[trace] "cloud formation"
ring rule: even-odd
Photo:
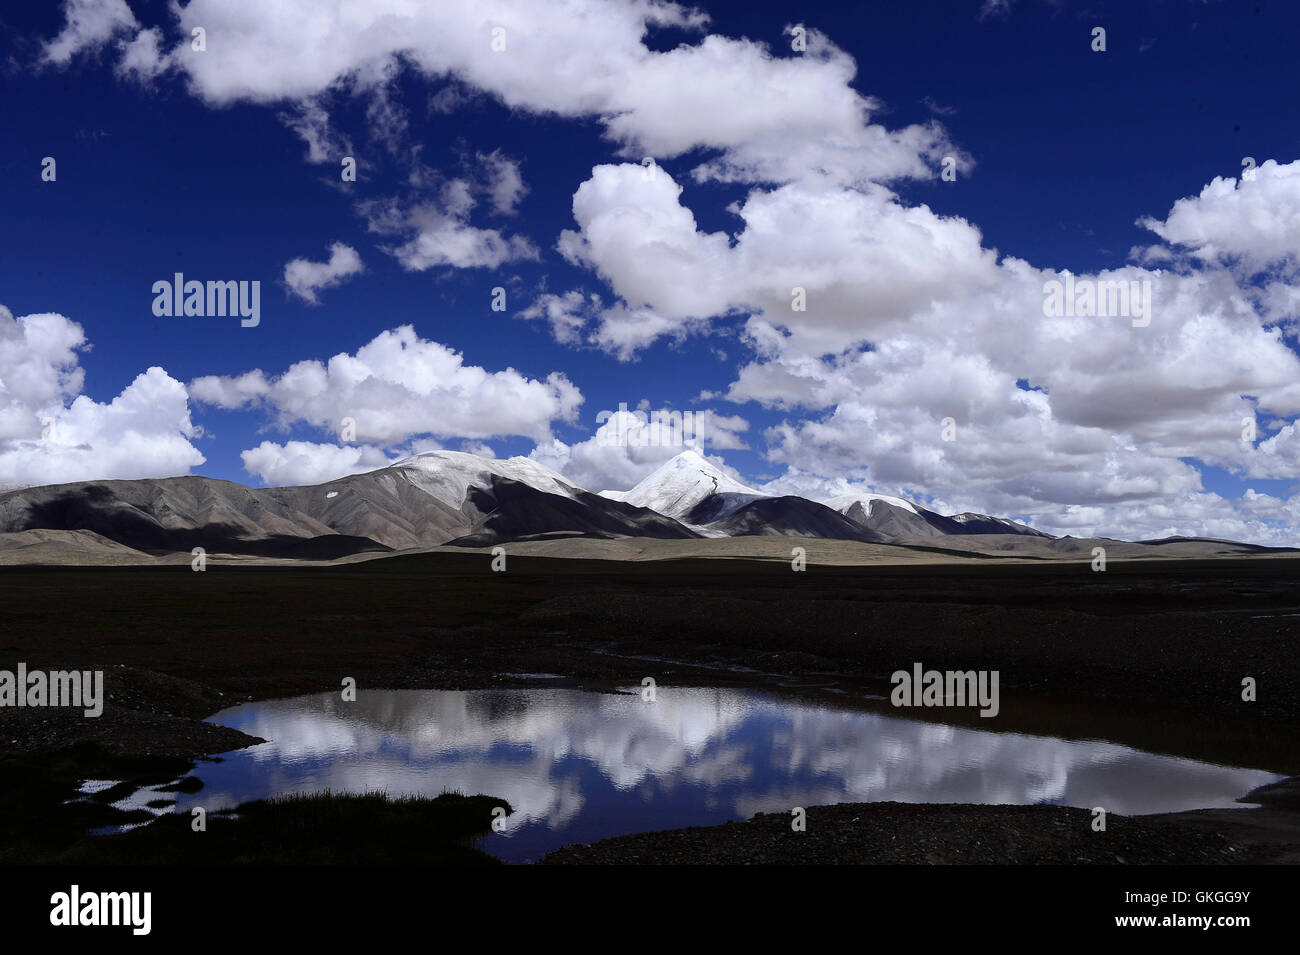
[[[64,7],[65,23],[60,33],[42,46],[42,58],[45,63],[60,66],[67,66],[75,56],[101,50],[111,41],[137,30],[140,26],[125,0],[66,0]]]
[[[82,393],[85,376],[77,355],[88,344],[81,326],[61,315],[50,313],[14,317],[10,310],[0,305],[0,485],[54,484],[96,479],[126,479],[186,474],[206,459],[191,442],[202,434],[191,422],[185,388],[158,366],[141,373],[109,403],[99,403]]]
[[[418,435],[480,439],[517,434],[539,441],[551,440],[553,422],[573,421],[584,398],[564,374],[555,371],[544,380],[531,379],[510,368],[495,373],[464,362],[463,356],[447,346],[420,338],[409,324],[383,332],[353,354],[339,353],[324,363],[314,360],[298,362],[279,375],[268,375],[259,369],[234,376],[203,376],[190,383],[189,393],[198,402],[226,409],[255,407],[266,411],[280,428],[303,423],[357,442],[390,447]]]
[[[283,444],[264,441],[256,447],[243,451],[241,457],[245,470],[268,486],[314,485],[383,467],[399,459],[400,455],[390,457],[381,449],[371,445],[342,445],[300,441],[289,441]]]
[[[365,271],[359,255],[355,249],[341,242],[335,242],[330,247],[330,258],[324,263],[312,262],[303,258],[295,258],[285,265],[284,281],[291,293],[311,304],[318,304],[317,292],[340,285],[344,280]]]
[[[890,129],[877,121],[883,104],[857,90],[855,61],[814,29],[801,53],[790,48],[793,35],[741,40],[710,34],[704,13],[656,0],[452,0],[436,4],[287,0],[279,4],[195,0],[158,25],[142,26],[122,0],[70,0],[65,29],[44,48],[50,66],[112,48],[119,73],[146,81],[170,71],[206,104],[259,103],[281,109],[316,161],[331,161],[345,142],[325,105],[338,95],[365,98],[371,136],[397,154],[410,126],[394,89],[405,70],[438,86],[432,108],[451,112],[482,96],[522,113],[597,122],[622,163],[597,162],[573,193],[573,223],[558,236],[558,253],[605,287],[543,290],[521,317],[544,321],[561,344],[598,348],[627,363],[658,343],[722,330],[739,336],[748,353],[721,397],[785,415],[764,433],[766,458],[788,471],[771,486],[839,488],[862,485],[960,509],[1025,516],[1046,530],[1131,536],[1192,533],[1292,542],[1300,501],[1252,490],[1235,502],[1204,489],[1207,464],[1247,480],[1295,478],[1300,467],[1300,366],[1296,341],[1300,303],[1300,162],[1266,161],[1239,179],[1223,177],[1140,222],[1156,238],[1113,269],[1071,276],[1085,283],[1132,283],[1151,290],[1150,322],[1135,324],[1128,315],[1048,314],[1044,287],[1065,275],[986,246],[976,224],[942,212],[942,191],[928,205],[906,199],[898,181],[931,179],[946,159],[965,177],[975,165],[936,122]],[[344,416],[356,419],[357,439],[381,449],[423,433],[476,440],[522,434],[581,484],[623,486],[641,476],[653,455],[555,440],[552,423],[572,420],[582,396],[558,371],[543,381],[463,365],[459,355],[404,328],[384,333],[352,356],[296,364],[282,374],[199,378],[191,395],[224,407],[262,406],[284,427],[300,421],[336,433]],[[542,258],[538,242],[477,217],[515,215],[527,193],[518,159],[477,151],[478,170],[448,177],[411,162],[409,189],[358,205],[358,211],[405,269],[493,268]],[[290,474],[289,459],[360,467],[361,457],[289,444],[254,456],[260,474]],[[702,183],[743,184],[746,193],[728,207],[735,229],[703,231],[710,190],[682,188]],[[299,294],[309,299],[335,275],[330,263],[300,262]],[[195,25],[207,30],[208,50],[191,56],[188,36]],[[979,15],[1006,14],[1010,0],[985,0]]]
[[[341,0],[284,0],[274,5],[223,0],[194,0],[171,9],[172,22],[148,28],[170,32],[175,44],[138,76],[149,78],[166,69],[182,75],[194,95],[217,107],[237,102],[318,104],[327,93],[342,91],[375,97],[378,113],[391,115],[387,89],[404,66],[443,84],[447,79],[494,97],[512,109],[562,117],[596,119],[624,156],[666,159],[703,149],[717,154],[695,168],[700,180],[784,182],[811,179],[850,183],[928,176],[944,154],[968,163],[936,124],[889,130],[871,121],[883,105],[853,89],[856,63],[818,30],[807,29],[798,53],[791,34],[762,41],[703,34],[709,21],[705,13],[661,0],[500,0],[487,6],[473,0],[411,5],[403,0],[373,0],[361,6]],[[113,16],[117,32],[137,26],[122,0],[79,0],[96,11],[96,23]],[[697,40],[662,52],[648,48],[644,39],[651,30],[671,30]],[[208,47],[201,55],[189,55],[191,30],[204,28]],[[62,62],[84,47],[73,44]],[[304,24],[312,41],[303,43]]]

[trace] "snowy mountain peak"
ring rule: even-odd
[[[702,501],[715,494],[735,496],[738,503],[771,496],[739,482],[711,463],[697,451],[688,449],[661,465],[629,491],[622,492],[610,491],[601,492],[604,497],[651,509],[663,514],[680,519],[685,517]]]
[[[403,473],[412,484],[434,497],[454,507],[462,506],[470,487],[482,487],[488,484],[493,476],[519,482],[547,493],[571,497],[581,490],[551,468],[534,460],[518,456],[503,460],[485,457],[465,452],[434,450],[420,453],[389,466],[394,471]]]
[[[846,513],[856,504],[860,504],[866,515],[870,516],[873,504],[877,502],[900,508],[914,514],[918,513],[915,506],[911,503],[903,499],[891,496],[869,493],[860,493],[836,496],[819,502],[841,513]]]

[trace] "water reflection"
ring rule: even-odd
[[[965,802],[1101,806],[1122,814],[1233,806],[1241,794],[1281,776],[1146,753],[1110,743],[1058,739],[953,727],[784,699],[754,690],[659,687],[655,703],[645,703],[637,692],[611,694],[572,689],[523,689],[468,691],[362,691],[354,704],[332,694],[250,703],[223,711],[211,719],[271,742],[227,755],[223,763],[199,765],[202,792],[178,798],[177,810],[202,805],[211,811],[248,800],[293,792],[385,790],[391,794],[481,793],[503,797],[515,808],[505,832],[484,838],[484,848],[509,861],[531,860],[558,846],[626,833],[743,819],[757,812],[844,801]]]

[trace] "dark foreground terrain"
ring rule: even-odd
[[[1164,753],[1300,776],[1300,561],[1288,557],[1112,563],[1105,573],[1091,573],[1088,563],[817,567],[795,574],[787,562],[696,560],[631,563],[511,557],[507,573],[491,573],[490,556],[443,553],[328,567],[190,567],[0,569],[0,669],[104,669],[108,699],[100,719],[60,710],[0,709],[0,837],[14,836],[34,817],[55,828],[106,824],[110,807],[54,813],[81,778],[176,779],[193,760],[255,742],[241,733],[202,722],[203,717],[242,700],[332,690],[352,676],[361,688],[473,688],[527,683],[502,674],[549,672],[591,685],[636,684],[649,675],[660,684],[763,685],[801,694],[835,693],[838,703],[888,691],[889,674],[917,662],[936,669],[995,669],[1001,673],[1001,712],[994,721],[954,708],[924,711],[925,718],[1031,733],[1103,738]],[[1284,821],[1248,838],[1250,810],[1195,820],[1146,817],[1114,830],[1116,850],[1096,851],[1094,862],[1162,861],[1155,839],[1219,860],[1288,860],[1287,808],[1272,809]],[[829,861],[967,861],[960,838],[925,849],[926,815],[916,807],[884,806],[869,811],[899,816],[894,850],[874,840],[839,855],[810,828],[802,850]],[[1012,813],[1016,826],[1039,834],[1024,841],[1025,856],[1084,858],[1052,834],[1077,811],[1042,809]],[[716,830],[720,856],[763,852],[762,819]],[[701,830],[688,837],[629,837],[694,862]],[[1007,824],[1004,807],[943,807],[978,826]],[[1196,838],[1157,836],[1151,827],[1192,825]],[[5,837],[5,861],[32,860]],[[1257,682],[1257,701],[1241,700],[1246,676]],[[1011,861],[1012,851],[992,848],[990,858]],[[836,820],[851,807],[818,809]]]
[[[569,846],[546,855],[539,864],[946,864],[1146,864],[1234,864],[1245,861],[1299,861],[1274,859],[1254,845],[1244,846],[1211,829],[1193,829],[1164,817],[1108,817],[1106,832],[1092,831],[1092,814],[1083,809],[1048,806],[967,806],[890,803],[851,803],[809,808],[804,831],[793,831],[789,814],[761,813],[746,822],[625,836],[586,845]]]

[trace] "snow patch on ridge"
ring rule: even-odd
[[[416,487],[449,506],[460,508],[467,498],[470,488],[490,487],[492,476],[520,482],[543,492],[574,498],[582,490],[552,469],[534,460],[519,456],[503,460],[486,458],[466,452],[435,450],[421,453],[394,463],[389,469],[404,476]]]
[[[900,508],[914,514],[918,514],[916,507],[911,503],[903,499],[885,495],[867,493],[842,495],[820,501],[824,505],[844,514],[855,504],[861,504],[868,517],[871,516],[874,503],[878,501],[888,505]]]

